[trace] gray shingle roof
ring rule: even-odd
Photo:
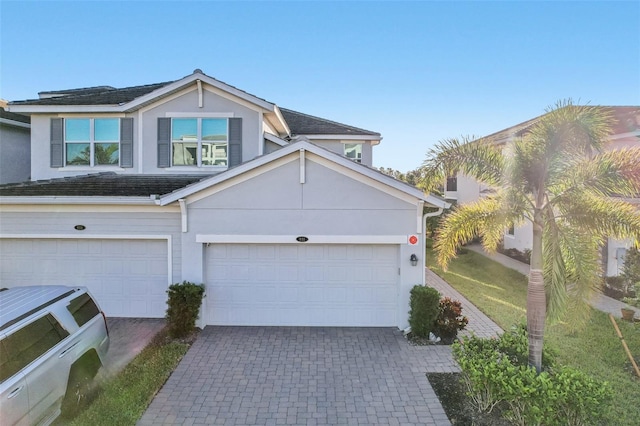
[[[172,81],[168,82],[158,83],[153,84],[116,89],[109,86],[100,86],[96,88],[75,89],[58,91],[61,93],[71,93],[71,94],[32,100],[14,101],[10,102],[10,105],[115,105],[129,102],[139,97],[172,83]],[[48,93],[56,93],[54,92],[45,92]]]
[[[319,134],[328,135],[366,135],[380,137],[379,133],[325,119],[283,108],[279,108],[293,135],[315,135]]]
[[[18,114],[6,111],[2,108],[0,108],[0,118],[30,124],[30,118],[31,117],[20,114]]]
[[[120,196],[133,197],[137,196],[147,197],[153,194],[158,195],[164,195],[209,177],[213,175],[125,175],[112,172],[101,173],[38,181],[0,185],[0,196],[95,196],[116,197]]]

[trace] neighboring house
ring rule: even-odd
[[[613,150],[640,146],[640,106],[634,106],[628,107],[608,106],[616,121],[610,140],[609,149]],[[464,175],[458,174],[457,176],[447,179],[445,190],[445,198],[463,204],[474,201],[486,194],[491,192],[491,188]],[[615,276],[621,272],[626,251],[631,245],[631,241],[620,241],[609,238],[603,250],[603,266],[606,276]],[[522,226],[509,229],[504,234],[504,249],[512,248],[522,251],[530,249],[532,245],[532,224],[528,222]],[[484,139],[493,140],[496,145],[505,146],[515,139],[521,137],[526,134],[528,130],[540,117],[532,119],[490,135]],[[640,199],[634,199],[628,201],[640,203]]]
[[[197,71],[177,81],[118,89],[109,86],[40,93],[40,99],[10,102],[8,109],[31,116],[31,182],[0,186],[0,280],[2,285],[63,284],[88,286],[109,316],[160,317],[165,315],[167,285],[185,280],[207,285],[200,325],[406,326],[410,287],[424,282],[422,226],[423,206],[447,207],[447,202],[371,169],[372,148],[381,141],[380,134],[282,108]],[[420,258],[416,266],[409,260],[414,253]]]
[[[30,177],[30,117],[5,111],[6,103],[0,100],[0,184],[27,181]]]

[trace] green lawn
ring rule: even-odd
[[[115,377],[104,383],[98,395],[88,408],[71,421],[63,418],[57,420],[56,424],[103,426],[119,425],[123,426],[136,424],[157,392],[163,385],[187,351],[189,344],[169,341],[166,337],[166,331],[162,330],[153,340],[124,370]]]
[[[585,329],[573,334],[562,324],[547,325],[545,343],[558,352],[558,361],[564,364],[579,368],[602,380],[608,381],[612,386],[614,394],[609,416],[610,424],[621,425],[640,425],[640,379],[634,378],[630,369],[630,363],[607,315],[594,310]],[[446,274],[436,266],[433,253],[428,247],[427,257],[429,267],[468,299],[505,330],[513,324],[525,321],[526,290],[527,280],[522,274],[507,268],[475,252],[468,251],[452,261]],[[632,353],[636,358],[640,356],[640,325],[617,320],[619,327]]]

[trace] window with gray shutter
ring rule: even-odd
[[[133,168],[133,118],[122,118],[120,125],[120,166],[124,168]]]
[[[158,167],[164,168],[165,167],[170,167],[170,140],[171,122],[171,118],[158,118],[158,135],[157,139],[158,161]]]
[[[242,163],[242,118],[229,118],[229,142],[228,163],[229,167],[233,167]]]
[[[52,118],[50,121],[50,167],[64,167],[64,156],[63,133],[63,118]]]

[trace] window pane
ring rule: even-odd
[[[90,119],[65,119],[65,141],[90,141]]]
[[[202,119],[202,141],[227,141],[227,119]]]
[[[346,157],[356,161],[360,163],[362,156],[362,145],[360,144],[345,144],[344,148]]]
[[[197,119],[172,119],[172,141],[197,141]]]
[[[94,141],[119,141],[119,119],[115,118],[111,119],[94,119]]]
[[[197,143],[192,142],[188,143],[174,142],[172,145],[172,163],[174,166],[189,165],[195,165],[197,160]]]
[[[73,316],[79,326],[82,326],[97,315],[99,314],[99,310],[94,302],[89,295],[86,293],[71,301],[67,307],[69,311]]]
[[[90,165],[90,145],[87,143],[78,144],[80,143],[75,143],[71,144],[69,142],[66,146],[66,165]]]
[[[227,166],[227,143],[206,143],[202,142],[202,165],[220,165]]]
[[[107,144],[103,143],[101,144],[95,144],[95,154],[94,165],[117,165],[119,162],[119,144],[117,143]]]

